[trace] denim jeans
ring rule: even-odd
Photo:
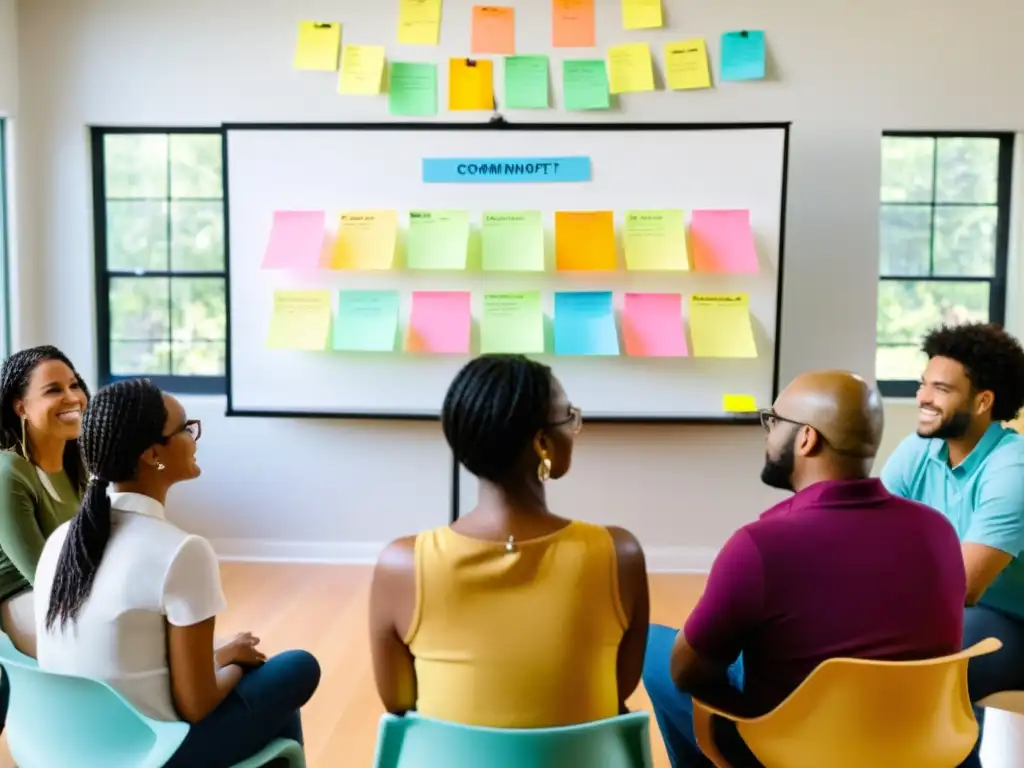
[[[302,730],[299,710],[312,696],[320,681],[320,667],[315,658],[306,651],[287,651],[271,658],[263,665],[248,672],[226,698],[200,722],[192,725],[185,739],[165,768],[228,768],[250,757],[278,738],[287,738],[302,743]]]

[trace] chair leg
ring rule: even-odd
[[[699,703],[695,698],[693,704],[693,728],[697,743],[701,751],[713,764],[717,768],[733,768],[720,752],[714,741],[712,722],[712,714]]]

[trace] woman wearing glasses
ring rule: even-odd
[[[55,531],[44,546],[36,574],[35,601],[38,660],[44,670],[104,680],[148,716],[165,721],[184,720],[193,724],[184,742],[166,766],[231,766],[245,759],[279,736],[301,741],[300,709],[318,686],[320,671],[315,658],[302,651],[291,651],[267,660],[257,648],[258,640],[247,633],[218,649],[213,648],[215,618],[225,607],[217,557],[206,539],[186,533],[166,520],[164,507],[170,487],[200,476],[195,444],[201,433],[200,422],[188,419],[182,404],[144,379],[114,383],[97,392],[84,413],[80,443],[90,479],[77,515]]]
[[[443,430],[456,459],[479,479],[478,505],[454,524],[395,541],[382,553],[375,570],[370,605],[371,644],[377,689],[386,709],[394,714],[414,710],[424,715],[465,724],[509,728],[537,728],[576,724],[616,716],[640,681],[648,626],[648,590],[643,551],[631,533],[555,516],[546,505],[545,483],[563,477],[570,468],[574,438],[582,426],[580,410],[571,405],[548,367],[520,356],[494,355],[474,359],[457,374],[443,403]]]

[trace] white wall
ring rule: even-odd
[[[18,78],[18,58],[16,0],[0,0],[0,117],[7,117],[17,112]]]
[[[627,33],[620,30],[618,0],[598,0],[599,44],[706,36],[715,62],[720,32],[760,27],[767,31],[774,77],[767,83],[727,84],[709,92],[634,94],[608,119],[666,121],[792,121],[782,345],[782,378],[812,367],[840,366],[871,374],[874,360],[880,132],[885,128],[1016,129],[1024,124],[1024,79],[1016,54],[1024,7],[1020,0],[875,0],[825,4],[810,14],[808,0],[664,0],[671,26],[667,32]],[[179,125],[251,120],[331,121],[387,119],[384,99],[335,96],[332,77],[296,76],[289,69],[295,22],[301,18],[338,18],[348,42],[386,43],[390,57],[440,61],[468,53],[469,0],[445,0],[441,49],[400,49],[395,43],[396,0],[307,0],[291,3],[267,0],[22,0],[18,18],[23,168],[21,253],[40,267],[34,284],[40,317],[27,319],[20,343],[57,342],[92,376],[95,355],[87,125],[92,124]],[[438,425],[226,420],[220,399],[197,399],[187,404],[205,423],[201,452],[206,475],[176,496],[176,515],[182,523],[219,540],[225,551],[281,552],[298,557],[372,554],[374,543],[446,520],[450,466]],[[755,517],[775,496],[758,484],[764,444],[759,428],[593,426],[582,435],[571,476],[551,487],[554,506],[564,514],[627,525],[641,536],[653,565],[700,565],[736,526]],[[549,1],[516,2],[519,49],[551,53],[554,61],[580,53],[549,50]],[[577,120],[579,116],[554,111],[510,116],[514,120]],[[911,426],[905,412],[889,422],[892,441]]]

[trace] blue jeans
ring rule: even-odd
[[[698,748],[692,722],[693,714],[693,702],[691,696],[677,689],[671,678],[669,668],[671,651],[677,631],[661,625],[650,625],[643,671],[643,683],[650,699],[672,768],[705,768],[712,765]],[[712,720],[714,741],[719,750],[734,768],[759,768],[760,764],[741,739],[734,723],[715,716]],[[729,684],[742,692],[744,675],[742,656],[728,670]]]
[[[992,694],[1008,690],[1024,690],[1024,621],[991,608],[979,605],[965,608],[963,647],[967,648],[988,637],[997,637],[1004,645],[997,652],[972,659],[968,665],[968,685],[971,701],[976,702]],[[984,709],[976,706],[974,710],[979,726],[979,738],[970,756],[961,764],[961,768],[981,768],[980,752],[981,734],[984,724]]]
[[[272,657],[262,666],[248,671],[223,702],[201,721],[191,726],[187,736],[165,768],[228,768],[254,755],[276,738],[286,738],[302,743],[302,730],[299,710],[312,696],[320,681],[320,666],[309,652],[292,650]]]

